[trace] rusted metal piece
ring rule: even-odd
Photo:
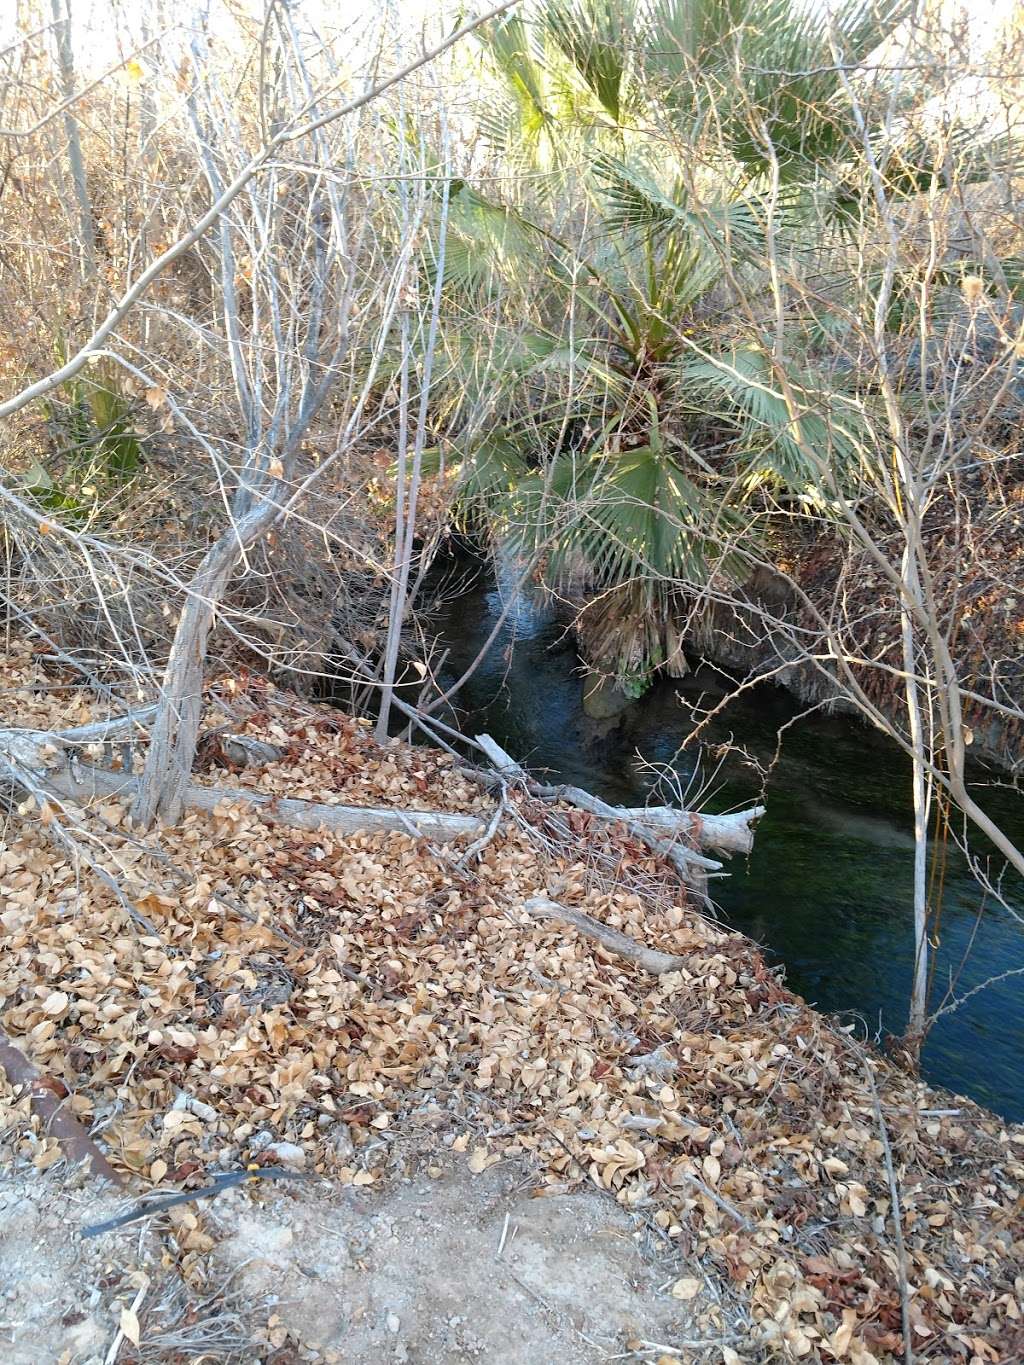
[[[88,1162],[93,1173],[119,1185],[125,1184],[123,1175],[113,1168],[104,1154],[83,1126],[66,1107],[67,1093],[62,1084],[42,1075],[34,1065],[0,1029],[0,1065],[12,1086],[27,1088],[32,1109],[40,1118],[48,1135],[57,1139],[69,1161],[75,1164]]]

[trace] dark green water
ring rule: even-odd
[[[854,1013],[865,1021],[869,1035],[904,1031],[913,962],[911,905],[913,846],[909,767],[892,742],[850,718],[816,712],[788,727],[767,786],[768,813],[759,826],[753,854],[712,887],[723,918],[761,943],[784,965],[790,986],[827,1013]],[[544,612],[524,601],[507,623],[482,667],[460,694],[463,727],[468,734],[487,730],[526,766],[578,784],[613,802],[643,804],[656,781],[642,763],[669,764],[685,785],[697,766],[693,754],[679,752],[694,705],[720,682],[709,669],[678,685],[662,682],[630,710],[621,727],[602,737],[582,711],[582,678],[573,644]],[[1024,1119],[1024,975],[991,986],[936,1023],[925,1044],[921,1066],[926,1079],[973,1098],[1010,1119]],[[1024,926],[983,895],[961,850],[950,847],[931,1000],[938,1004],[953,979],[958,998],[992,975],[1024,965]],[[461,674],[487,638],[502,605],[493,583],[461,571],[458,581],[450,579],[432,621],[449,653],[444,672],[448,681]],[[775,752],[778,730],[801,711],[785,690],[765,683],[731,704],[707,740],[731,740],[764,766]],[[758,800],[762,781],[754,765],[732,757],[717,773],[702,804],[722,811]],[[1011,794],[992,792],[984,803],[1011,833],[1024,840],[1024,819]],[[1024,911],[1022,887],[1008,877],[1002,891],[1014,907]],[[705,748],[696,782],[712,778],[715,761]]]

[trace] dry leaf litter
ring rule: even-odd
[[[116,802],[100,803],[86,819],[97,840],[92,850],[158,932],[139,931],[106,885],[55,849],[41,820],[12,819],[0,861],[3,1029],[44,1074],[67,1090],[70,1107],[141,1187],[183,1188],[250,1161],[277,1162],[323,1176],[334,1190],[377,1190],[398,1170],[442,1171],[429,1152],[455,1154],[474,1175],[509,1160],[531,1163],[540,1197],[596,1186],[678,1253],[679,1275],[664,1290],[682,1304],[696,1300],[695,1336],[723,1343],[711,1358],[870,1362],[902,1359],[901,1282],[880,1116],[891,1145],[902,1218],[913,1354],[919,1361],[1024,1361],[1024,1224],[1021,1217],[1024,1132],[965,1101],[934,1090],[857,1046],[784,988],[750,941],[707,920],[629,833],[565,811],[562,843],[553,843],[535,803],[513,797],[513,814],[472,864],[403,833],[338,837],[267,824],[240,804],[198,814],[143,844]],[[378,748],[363,725],[244,677],[211,689],[210,726],[235,710],[234,730],[281,745],[286,756],[262,769],[228,773],[209,758],[197,781],[323,801],[489,813],[493,801],[443,753],[394,742]],[[10,650],[0,680],[19,725],[57,729],[105,717],[108,709],[19,648]],[[649,946],[686,957],[684,970],[655,978],[608,954],[564,924],[531,920],[520,907],[537,893],[577,906]],[[202,1204],[174,1211],[172,1230],[184,1275],[201,1281],[213,1243]],[[0,1126],[16,1129],[18,1154],[43,1170],[61,1156],[54,1140],[15,1121],[20,1098],[0,1094]]]

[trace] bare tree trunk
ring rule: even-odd
[[[891,511],[899,525],[903,541],[898,583],[900,596],[901,636],[908,728],[913,769],[913,796],[915,836],[913,890],[915,957],[908,1025],[908,1039],[918,1048],[925,1030],[928,971],[927,905],[928,811],[935,752],[926,749],[917,666],[917,633],[926,617],[922,575],[928,573],[922,523],[928,504],[928,482],[911,458],[911,447],[893,381],[885,322],[900,258],[899,232],[882,174],[892,148],[892,132],[896,116],[899,79],[892,90],[884,121],[885,141],[876,157],[859,100],[845,74],[840,77],[850,102],[868,166],[872,195],[888,240],[880,286],[875,300],[873,338],[882,397],[892,443],[892,486],[888,491]],[[942,679],[934,656],[930,663]],[[929,625],[922,632],[927,641]]]
[[[71,105],[63,115],[69,163],[78,211],[79,223],[78,230],[83,274],[92,274],[95,268],[95,242],[92,207],[87,182],[77,122]],[[51,0],[55,38],[62,90],[65,98],[70,99],[75,93],[75,71],[70,26],[70,0]]]
[[[929,780],[919,692],[915,669],[914,628],[908,610],[904,606],[902,628],[903,658],[906,677],[906,699],[913,768],[914,850],[913,906],[915,952],[912,990],[908,1022],[908,1038],[919,1043],[925,1030],[929,955],[927,884]],[[909,540],[903,560],[904,576],[916,577]],[[915,583],[907,582],[908,592],[913,593]]]
[[[396,540],[392,588],[380,707],[375,734],[379,743],[386,739],[393,696],[402,628],[410,600],[409,585],[427,420],[444,278],[449,200],[449,186],[446,178],[443,191],[435,281],[425,353],[423,358],[420,398],[413,444],[413,459],[406,504],[406,465],[408,438],[408,313],[403,313],[402,387],[400,443],[396,503]],[[447,127],[443,124],[443,151],[447,176]]]
[[[404,613],[404,597],[401,591],[402,566],[404,561],[407,518],[405,505],[407,477],[410,344],[410,313],[404,306],[400,321],[401,368],[400,376],[398,455],[395,482],[395,544],[390,593],[388,623],[379,713],[375,729],[377,743],[384,743],[387,737]]]
[[[279,510],[270,499],[260,502],[246,517],[218,540],[206,554],[194,578],[177,627],[162,684],[161,697],[139,789],[132,807],[132,820],[147,828],[157,816],[172,824],[180,818],[189,784],[202,713],[202,692],[209,635],[224,592],[245,550],[269,527]]]

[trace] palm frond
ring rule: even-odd
[[[543,240],[534,226],[514,210],[485,197],[462,180],[452,181],[449,195],[448,232],[445,255],[445,282],[473,290],[493,291],[497,287],[543,271],[545,252]]]
[[[510,399],[521,354],[522,341],[518,331],[494,318],[488,318],[486,325],[478,328],[452,321],[441,328],[435,360],[431,400],[434,426],[439,429],[456,430],[482,412],[500,413]]]
[[[537,54],[531,41],[529,28],[520,15],[512,12],[492,23],[476,29],[475,36],[517,97],[527,123],[535,125],[543,123],[549,117],[544,98],[544,78]]]
[[[871,424],[859,403],[832,387],[815,388],[805,376],[787,375],[788,399],[776,377],[769,355],[756,347],[739,347],[718,357],[692,359],[677,367],[680,394],[699,412],[715,414],[732,424],[741,438],[739,458],[748,475],[748,488],[766,481],[798,494],[811,494],[821,504],[831,500],[837,486],[842,486],[857,467],[867,467],[872,446]]]
[[[944,189],[982,183],[995,177],[1018,173],[1021,163],[1021,143],[1017,137],[1004,134],[989,137],[983,129],[959,124],[944,131],[940,138],[927,138],[919,134],[909,136],[899,143],[885,165],[885,180],[890,193],[904,197],[926,191],[936,182]]]
[[[518,490],[519,525],[534,549],[548,549],[547,578],[556,584],[581,575],[592,589],[607,590],[635,581],[705,582],[712,563],[719,569],[723,562],[722,545],[737,527],[730,510],[713,506],[656,439],[623,453],[594,452],[587,456],[562,455],[545,473],[532,476]]]
[[[648,76],[658,82],[670,106],[693,108],[698,87],[696,76],[709,62],[720,65],[723,51],[746,21],[751,0],[646,0],[641,13],[644,36],[644,61]]]
[[[614,400],[624,400],[629,386],[628,380],[613,368],[607,357],[608,345],[599,338],[582,337],[569,342],[553,336],[534,332],[522,336],[518,357],[513,361],[521,378],[551,371],[575,377],[578,395],[580,385],[592,385]]]
[[[993,178],[1015,173],[1021,162],[1021,147],[1019,139],[1002,134],[990,138],[980,128],[959,124],[927,134],[911,129],[893,139],[876,139],[871,158],[879,168],[886,196],[893,198],[908,198],[937,189],[944,190],[987,182]],[[825,193],[824,212],[827,220],[842,229],[853,228],[873,211],[873,188],[868,166],[859,147],[856,156],[838,169]]]
[[[784,183],[798,183],[814,176],[819,165],[849,149],[852,124],[831,44],[837,39],[844,65],[862,60],[893,32],[908,12],[908,0],[851,0],[835,9],[783,0],[650,0],[647,11],[648,37],[645,61],[650,78],[661,83],[666,104],[680,115],[696,120],[712,117],[732,155],[755,177],[764,174],[775,160]]]
[[[623,113],[624,80],[635,34],[636,0],[547,0],[542,11],[543,22],[556,47],[577,72],[602,107],[616,123],[620,123]]]
[[[727,254],[751,256],[764,248],[764,216],[755,197],[735,198],[693,206],[678,180],[669,190],[664,189],[652,173],[640,166],[628,164],[608,154],[599,154],[593,161],[592,173],[602,186],[607,206],[602,221],[604,231],[661,234],[670,231],[683,232],[695,243],[703,242]]]
[[[458,521],[463,524],[482,514],[495,525],[500,525],[517,488],[530,474],[527,457],[506,429],[499,427],[471,445],[465,441],[455,444],[444,451],[444,467],[459,471],[453,510]],[[440,447],[424,453],[422,469],[425,475],[435,476],[441,471],[442,461]]]

